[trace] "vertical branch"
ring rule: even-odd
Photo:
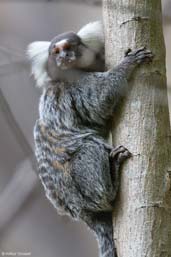
[[[127,162],[122,171],[120,191],[116,203],[113,215],[114,236],[118,257],[146,257],[171,257],[171,178],[169,170],[169,162],[171,158],[169,154],[171,146],[169,142],[170,127],[166,86],[165,57],[165,50],[162,27],[161,0],[103,0],[104,23],[106,40],[106,63],[108,68],[112,67],[122,59],[125,50],[146,46],[154,53],[155,57],[152,65],[145,65],[137,70],[130,84],[130,89],[126,98],[121,104],[113,119],[114,126],[113,131],[113,142],[115,145],[122,144],[128,148],[133,154],[133,158]]]

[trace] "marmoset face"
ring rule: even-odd
[[[57,67],[63,70],[69,69],[73,68],[77,66],[78,59],[81,58],[82,54],[81,52],[83,47],[84,47],[82,43],[80,38],[73,32],[68,32],[55,37],[52,41],[49,50],[49,58],[52,58]]]

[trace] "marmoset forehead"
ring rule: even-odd
[[[82,41],[81,40],[77,34],[73,32],[67,32],[62,34],[61,34],[57,36],[52,39],[50,49],[55,45],[57,44],[59,45],[66,44],[64,43],[68,42],[72,44],[78,44]]]
[[[62,46],[66,44],[67,42],[68,44],[68,40],[66,39],[62,39],[64,40],[61,40],[55,43],[54,45],[57,46],[61,47]]]

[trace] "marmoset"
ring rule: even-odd
[[[46,195],[51,202],[60,214],[67,214],[75,219],[82,220],[87,224],[90,229],[94,231],[99,242],[100,257],[116,257],[115,247],[113,242],[112,213],[115,198],[118,190],[119,182],[119,169],[124,160],[131,156],[130,152],[123,146],[114,147],[107,144],[106,139],[109,133],[109,128],[106,126],[114,115],[114,108],[117,104],[121,96],[125,95],[128,90],[128,82],[133,72],[138,65],[152,60],[152,52],[143,48],[132,51],[128,51],[121,63],[109,71],[103,71],[104,67],[104,39],[102,25],[99,21],[88,25],[78,33],[70,32],[59,35],[50,42],[42,42],[32,43],[28,49],[28,54],[32,64],[32,71],[34,75],[38,86],[43,87],[43,92],[40,99],[39,110],[39,118],[36,122],[34,129],[35,153],[38,162],[39,176],[44,187]],[[87,42],[83,42],[85,37],[89,38]]]

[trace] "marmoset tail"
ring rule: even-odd
[[[91,67],[98,62],[96,58],[104,47],[103,33],[98,37],[96,31],[90,30],[88,42],[93,42],[95,36],[98,41],[99,48],[95,49],[91,45],[83,42],[83,30],[76,34],[72,32],[59,35],[53,39],[51,43],[41,43],[40,49],[34,42],[29,48],[29,55],[32,62],[32,70],[38,86],[43,86],[43,92],[40,100],[39,109],[39,118],[36,122],[34,129],[35,153],[38,163],[39,176],[44,187],[47,198],[48,198],[60,214],[67,214],[75,219],[82,220],[95,232],[99,243],[100,257],[117,257],[113,239],[112,216],[113,207],[119,184],[119,174],[120,166],[127,158],[131,156],[130,152],[123,146],[113,147],[105,143],[109,133],[108,125],[114,116],[114,110],[121,96],[125,95],[129,89],[128,84],[130,77],[137,66],[141,64],[152,60],[152,52],[143,48],[128,53],[120,64],[109,71],[103,72],[94,71]]]

